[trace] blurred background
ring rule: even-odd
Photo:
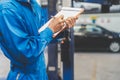
[[[43,22],[47,22],[49,20],[51,16],[55,15],[58,11],[60,11],[62,7],[85,8],[83,9],[85,9],[84,13],[80,16],[75,25],[74,28],[67,30],[63,31],[60,35],[58,42],[52,43],[46,48],[45,52],[45,56],[47,69],[49,80],[120,80],[120,68],[119,70],[120,64],[120,0],[37,0],[40,5],[41,5],[44,12],[43,13],[47,15],[45,17],[44,15],[45,21]],[[3,54],[1,50],[0,52],[0,80],[6,80],[7,75],[9,70],[9,61]]]

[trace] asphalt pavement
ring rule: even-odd
[[[120,80],[120,53],[116,53],[100,52],[76,52],[78,53],[73,53],[75,54],[74,57],[74,80]],[[0,80],[5,80],[6,77],[8,73],[9,69],[9,61],[0,51]]]
[[[5,57],[1,51],[0,49],[0,80],[6,80],[6,79],[9,69],[10,64],[9,66],[9,60]]]
[[[74,55],[74,65],[75,63],[74,70],[75,80],[120,80],[120,75],[119,77],[120,73],[120,53],[116,53],[100,52],[80,52],[82,53],[78,53]]]

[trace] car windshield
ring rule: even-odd
[[[76,24],[74,28],[74,31],[75,33],[88,32],[101,33],[102,32],[101,28],[96,26],[97,25],[88,24],[82,25],[84,24]]]

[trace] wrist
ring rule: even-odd
[[[49,26],[48,26],[50,30],[54,33],[55,33],[54,29]]]

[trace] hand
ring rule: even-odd
[[[68,18],[64,20],[64,17],[62,17],[63,15],[60,16],[56,18],[56,17],[53,19],[49,25],[49,26],[52,30],[54,32],[58,32],[52,36],[54,37],[52,38],[55,38],[58,34],[64,30],[69,28],[74,27],[75,24],[77,19],[78,19],[80,15],[84,10],[83,8],[78,14],[73,17],[68,17]],[[58,23],[56,22],[58,21]],[[59,23],[59,25],[57,24]],[[54,22],[55,22],[55,23],[54,24]],[[58,19],[58,20],[57,20],[57,19]]]
[[[75,25],[76,21],[78,18],[79,17],[68,17],[65,21],[66,25],[66,29],[73,27]]]
[[[75,23],[78,18],[79,17],[70,17],[65,20],[63,20],[61,29],[59,29],[59,30],[55,35],[54,33],[53,38],[54,38],[61,32],[66,29],[73,27]]]
[[[50,29],[55,33],[62,29],[62,28],[64,25],[65,19],[64,21],[64,17],[65,16],[61,15],[57,17],[53,17],[51,21],[48,26],[49,26]]]
[[[67,18],[65,21],[66,25],[66,26],[65,30],[66,29],[73,27],[74,27],[75,24],[77,19],[78,19],[82,12],[84,12],[84,9],[80,9],[82,10],[76,15],[72,17],[72,16]]]

